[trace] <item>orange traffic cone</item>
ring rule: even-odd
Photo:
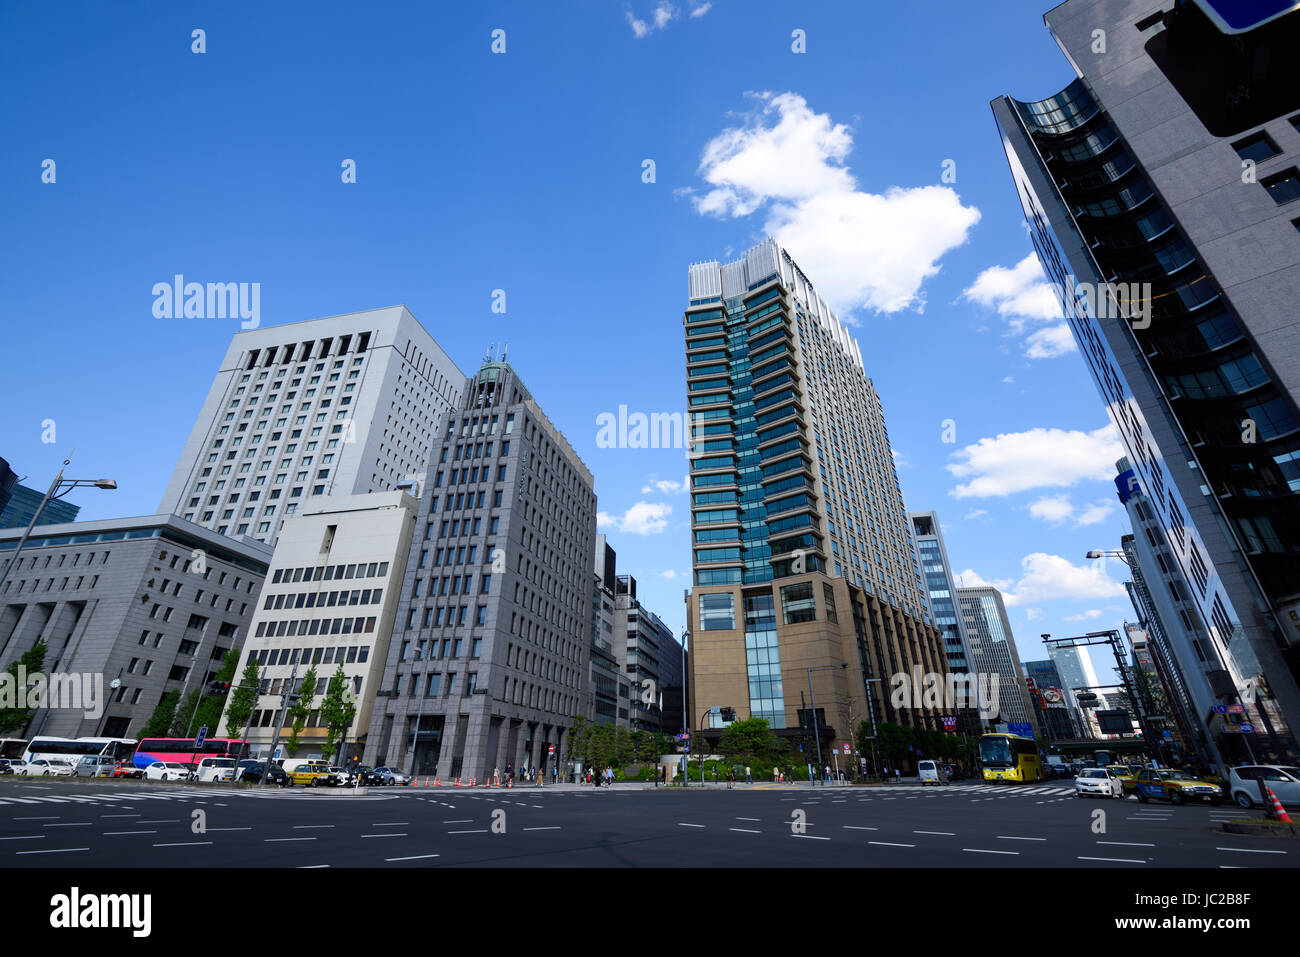
[[[513,774],[508,781],[507,788],[508,789],[512,789],[513,783]]]
[[[1270,787],[1267,792],[1272,801],[1272,808],[1275,819],[1283,823],[1293,823],[1290,818],[1285,809]]]
[[[434,785],[435,787],[439,787],[441,786],[440,781],[440,777],[435,776],[434,781]]]

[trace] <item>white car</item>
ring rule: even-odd
[[[1272,791],[1282,805],[1290,811],[1300,806],[1300,768],[1292,766],[1263,766],[1253,765],[1231,768],[1229,778],[1229,789],[1232,799],[1243,808],[1259,806],[1262,801],[1258,782],[1262,778],[1266,787]]]
[[[1122,782],[1118,776],[1106,768],[1083,768],[1075,779],[1076,796],[1081,798],[1089,794],[1096,794],[1112,798],[1123,798],[1123,787]]]
[[[941,785],[949,783],[949,779],[945,770],[934,761],[929,759],[918,761],[918,776],[922,785],[929,784]]]
[[[234,781],[236,763],[233,758],[204,758],[199,763],[196,771],[197,781],[202,782]]]
[[[334,775],[337,786],[344,787],[351,787],[355,784],[355,780],[352,774],[347,769],[340,767],[330,767],[329,771]]]
[[[73,776],[74,768],[70,762],[58,760],[35,759],[25,764],[16,765],[16,773],[25,776]]]
[[[187,781],[193,780],[195,775],[191,766],[184,764],[172,762],[154,762],[145,768],[145,779],[150,780],[159,780],[166,781],[170,780]]]

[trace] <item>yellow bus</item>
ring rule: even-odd
[[[984,734],[979,740],[979,751],[983,780],[993,782],[1009,781],[1024,782],[1043,780],[1044,774],[1041,757],[1034,739],[1006,733]]]

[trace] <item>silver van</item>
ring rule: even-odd
[[[919,779],[922,785],[933,783],[937,785],[948,784],[949,780],[946,771],[933,760],[919,760],[918,765],[918,771]]]
[[[86,755],[81,757],[74,767],[73,777],[109,777],[115,769],[118,763],[115,758],[103,755]]]

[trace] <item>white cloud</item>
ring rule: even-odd
[[[973,520],[988,515],[988,511],[984,509],[973,509],[964,516],[964,520]]]
[[[1021,562],[1021,576],[1019,580],[987,580],[970,568],[956,576],[958,587],[995,587],[1001,592],[1008,607],[1031,605],[1045,601],[1074,600],[1121,597],[1127,594],[1122,584],[1106,576],[1100,563],[1091,562],[1076,566],[1064,557],[1039,552],[1025,556]]]
[[[753,93],[760,106],[742,126],[726,129],[704,146],[699,172],[712,189],[694,199],[696,211],[704,215],[741,217],[766,207],[765,229],[818,281],[818,292],[842,312],[864,307],[885,312],[924,308],[923,282],[939,272],[938,259],[963,243],[981,215],[977,207],[963,206],[955,190],[937,185],[912,188],[891,187],[882,194],[861,192],[845,161],[854,145],[848,126],[834,123],[828,114],[815,114],[798,93]]]
[[[1064,323],[1033,332],[1025,341],[1026,349],[1024,355],[1030,359],[1053,358],[1077,351],[1077,345],[1069,326]]]
[[[1074,512],[1074,507],[1069,498],[1068,493],[1055,496],[1045,496],[1030,504],[1029,511],[1032,517],[1044,520],[1052,524],[1061,524],[1070,518]]]
[[[671,480],[653,480],[641,489],[641,494],[651,494],[657,491],[662,494],[678,494],[686,491],[689,487],[689,477],[684,477],[680,482]]]
[[[669,569],[658,573],[660,577],[671,580],[675,579],[680,575],[675,569]]]
[[[1098,562],[1075,566],[1067,559],[1060,556],[1034,552],[1022,559],[1022,576],[1004,597],[1008,606],[1052,600],[1083,600],[1101,598],[1121,597],[1127,594],[1123,586],[1105,575]]]
[[[1032,252],[1012,268],[995,265],[981,272],[972,285],[963,291],[961,299],[994,309],[1006,320],[1009,331],[1016,335],[1023,335],[1031,325],[1052,321],[1057,323],[1049,327],[1035,329],[1024,340],[1026,358],[1035,359],[1057,357],[1076,350],[1076,345],[1068,325],[1062,323],[1062,309],[1052,286],[1047,282],[1036,254]]]
[[[1002,380],[1003,383],[1008,384],[1014,383],[1014,378],[1011,376],[1005,376]]]
[[[1109,499],[1101,499],[1077,509],[1067,493],[1054,496],[1044,496],[1029,505],[1030,516],[1044,520],[1054,525],[1059,525],[1071,520],[1076,528],[1098,524],[1106,519],[1117,507],[1116,503]]]
[[[1080,614],[1071,616],[1067,616],[1062,620],[1069,621],[1082,621],[1095,619],[1101,617],[1102,613],[1099,609],[1090,609]]]
[[[977,443],[958,450],[946,468],[956,478],[969,480],[949,491],[955,498],[1003,496],[1038,487],[1068,487],[1085,480],[1107,480],[1114,476],[1113,463],[1126,453],[1112,424],[1090,432],[1071,430],[1035,428],[1024,432],[1000,434],[993,438],[981,438]]]
[[[1116,500],[1104,499],[1091,504],[1080,511],[1076,518],[1076,527],[1080,527],[1097,524],[1105,520],[1118,507]]]
[[[712,2],[706,2],[691,10],[690,15],[691,18],[698,18],[704,16],[712,7]]]
[[[969,568],[955,576],[956,583],[959,588],[992,587],[1002,591],[1010,587],[1014,582],[1010,579],[1002,579],[988,580],[972,569]]]
[[[667,518],[672,512],[672,506],[662,503],[651,503],[642,501],[632,505],[621,517],[604,512],[597,512],[598,527],[613,528],[626,533],[645,535],[656,534],[664,531],[667,525]]]
[[[1026,620],[1031,621],[1039,620],[1042,616],[1042,610],[1037,608],[1026,608],[1025,611]]]
[[[626,17],[637,39],[642,39],[656,30],[661,30],[676,17],[678,12],[677,8],[666,0],[662,0],[651,13],[649,22],[638,18],[630,10],[626,12]],[[693,10],[692,16],[696,15]]]

